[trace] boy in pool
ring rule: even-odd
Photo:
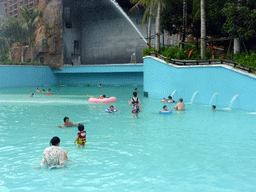
[[[164,110],[158,112],[170,111],[172,110],[168,110],[166,105],[164,105],[163,108]]]
[[[168,96],[168,102],[170,103],[174,103],[175,102],[172,98],[172,96]]]
[[[111,113],[114,113],[115,111],[115,110],[119,112],[121,112],[117,109],[114,109],[113,105],[111,105],[109,109],[110,114]]]
[[[64,117],[64,124],[62,126],[58,126],[61,128],[64,127],[68,127],[77,126],[77,125],[70,121],[69,122],[69,118],[68,117]]]
[[[86,131],[84,131],[84,125],[80,124],[78,126],[79,133],[77,134],[77,138],[75,139],[74,144],[78,143],[76,144],[78,144],[78,148],[80,148],[81,145],[84,149],[84,147],[86,144]]]

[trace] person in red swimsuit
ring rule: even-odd
[[[77,137],[74,142],[75,145],[77,142],[79,149],[81,145],[84,149],[84,147],[86,144],[86,131],[84,131],[84,125],[80,124],[78,126],[78,130],[80,131],[77,135]]]

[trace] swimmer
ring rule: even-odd
[[[164,110],[158,112],[172,111],[170,110],[168,110],[166,105],[164,105],[163,108]]]
[[[99,95],[101,96],[97,97],[97,99],[105,99],[106,97],[106,95]],[[96,97],[90,96],[92,95],[87,94],[87,97],[91,98],[95,98]]]
[[[135,114],[138,119],[138,116],[139,112],[142,112],[142,106],[140,100],[137,96],[137,92],[133,92],[133,98],[130,100],[128,100],[129,105],[133,105],[132,108],[132,117],[134,120],[135,116]],[[140,104],[140,109],[139,107]]]
[[[49,168],[53,166],[56,167],[60,166],[64,166],[64,162],[65,163],[67,159],[68,150],[67,148],[65,152],[58,146],[60,145],[60,141],[59,137],[56,137],[56,136],[52,138],[50,142],[50,147],[48,147],[44,150],[43,157],[41,164],[37,169],[42,167],[43,165],[47,165],[48,169]]]
[[[109,109],[110,114],[111,113],[114,113],[115,111],[115,110],[119,112],[121,112],[117,109],[114,109],[113,105],[111,105]]]
[[[31,93],[29,97],[32,98],[34,94],[35,93]]]
[[[168,100],[164,98],[163,98],[162,102],[168,102]]]
[[[98,87],[102,87],[102,85],[100,83]]]
[[[172,98],[172,96],[168,96],[168,102],[170,103],[174,103],[175,102]]]
[[[74,144],[78,143],[76,144],[78,144],[78,148],[80,148],[81,145],[84,149],[84,147],[86,144],[86,131],[84,131],[84,125],[80,124],[78,126],[79,133],[77,134],[77,138],[75,139]]]
[[[183,102],[183,100],[181,97],[179,100],[179,103],[176,104],[175,109],[176,110],[184,110],[185,106]]]
[[[51,89],[47,89],[49,90],[45,93],[48,95],[54,94],[51,92]]]
[[[43,88],[42,90],[42,94],[45,94],[45,90]]]
[[[216,108],[216,106],[214,105],[212,105],[212,110],[217,111]]]
[[[134,92],[138,92],[137,93],[141,90],[138,90],[136,87],[134,91]]]
[[[36,93],[40,93],[40,88],[37,88]]]
[[[61,128],[64,127],[68,127],[77,126],[77,125],[70,121],[69,122],[69,118],[68,117],[64,117],[64,124],[62,126],[58,126]]]

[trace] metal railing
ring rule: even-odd
[[[185,66],[202,65],[214,65],[225,64],[233,67],[239,69],[246,71],[250,73],[251,73],[254,71],[256,71],[256,68],[254,68],[250,66],[246,65],[240,66],[239,63],[238,63],[234,61],[223,59],[204,60],[184,60],[168,59],[165,57],[159,54],[155,53],[149,53],[148,52],[149,56],[153,56],[161,59],[169,63],[180,66]]]

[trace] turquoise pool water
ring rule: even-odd
[[[237,110],[211,112],[210,105],[203,105],[189,104],[190,101],[185,101],[186,109],[183,113],[174,112],[170,115],[162,115],[157,112],[162,109],[163,104],[159,100],[143,97],[143,87],[138,87],[140,91],[138,95],[142,103],[143,110],[138,119],[132,119],[131,108],[127,101],[131,98],[135,86],[110,86],[99,88],[95,86],[80,86],[72,87],[62,86],[50,87],[54,94],[53,96],[37,95],[29,99],[29,93],[34,92],[36,88],[24,88],[2,89],[0,95],[0,191],[122,191],[233,191],[254,191],[256,186],[256,117],[256,112]],[[44,149],[49,146],[49,141],[54,135],[61,138],[60,148],[69,150],[69,160],[64,169],[49,170],[45,169],[33,169],[40,165]],[[62,125],[64,116],[69,116],[71,121],[75,123],[84,122],[87,133],[87,143],[85,149],[79,149],[73,144],[78,131],[76,127],[59,129],[57,125]],[[113,105],[122,113],[108,114],[103,111],[111,105],[105,104],[89,104],[86,97],[88,93],[95,96],[102,94],[117,97],[117,102]],[[169,109],[173,109],[174,104],[168,104]]]

